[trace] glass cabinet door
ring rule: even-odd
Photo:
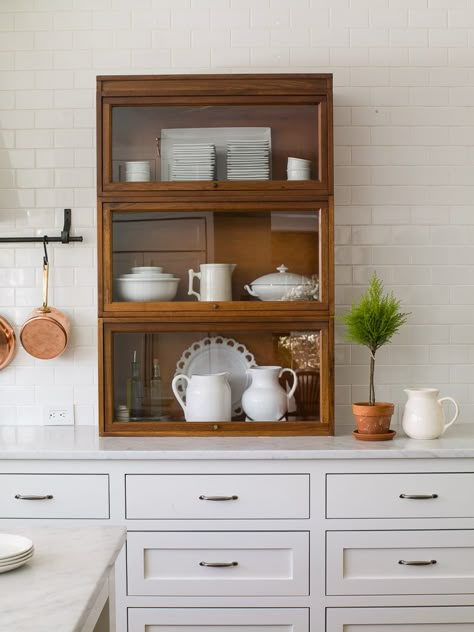
[[[327,427],[328,396],[327,375],[328,333],[326,325],[310,329],[291,329],[280,326],[266,330],[250,325],[222,332],[201,329],[192,331],[184,325],[177,330],[176,326],[157,325],[148,323],[124,324],[105,323],[104,327],[105,355],[112,359],[112,366],[105,366],[104,430],[113,432],[119,428],[133,433],[147,427],[159,434],[166,434],[180,426],[183,433],[212,434],[253,434],[257,424],[264,434],[271,424],[282,434],[293,433],[301,429],[317,434]]]
[[[98,101],[103,133],[100,138],[102,169],[102,185],[105,191],[139,191],[193,189],[210,189],[218,187],[224,190],[248,188],[289,188],[305,188],[329,190],[329,155],[332,105],[331,96],[332,79],[330,75],[301,75],[287,76],[249,75],[234,79],[224,76],[200,78],[182,77],[173,81],[168,77],[142,78],[142,82],[109,78],[98,78]]]
[[[165,310],[188,309],[236,309],[236,302],[251,310],[267,308],[270,301],[273,309],[321,309],[328,303],[326,262],[328,209],[305,204],[282,210],[270,210],[278,204],[269,205],[269,210],[255,210],[251,207],[239,208],[231,204],[217,212],[207,205],[193,205],[190,209],[172,205],[183,210],[166,210],[162,204],[159,210],[151,210],[150,205],[122,205],[109,205],[106,210],[106,223],[110,228],[104,237],[104,255],[110,264],[105,266],[104,293],[104,310],[141,311],[146,303],[153,303],[147,309]]]

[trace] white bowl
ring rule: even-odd
[[[311,160],[302,159],[294,157],[289,157],[287,163],[287,165],[288,169],[299,168],[310,168],[311,164]]]
[[[180,279],[176,277],[172,278],[167,278],[145,277],[141,275],[131,275],[131,277],[121,277],[116,280],[117,286],[121,299],[127,301],[172,301],[176,295]]]

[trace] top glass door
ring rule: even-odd
[[[263,106],[237,105],[233,106],[113,107],[112,112],[112,178],[114,182],[217,181],[319,180],[321,176],[318,146],[318,105],[269,105]]]

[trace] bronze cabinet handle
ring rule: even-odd
[[[27,500],[46,500],[53,499],[53,495],[48,494],[46,495],[28,495],[16,494],[14,499]]]
[[[398,564],[404,565],[421,566],[433,565],[437,563],[437,561],[435,560],[412,560],[408,561],[404,560],[399,560]]]
[[[217,568],[228,567],[233,567],[238,566],[238,562],[234,561],[230,562],[209,562],[201,561],[198,565],[205,567],[213,567]]]
[[[200,495],[199,498],[200,500],[217,501],[224,501],[237,500],[238,496],[237,495],[227,496],[214,496]]]

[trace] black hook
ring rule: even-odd
[[[44,235],[43,240],[44,254],[43,261],[43,265],[46,266],[47,266],[49,262],[48,259],[47,247],[48,239],[47,235]]]

